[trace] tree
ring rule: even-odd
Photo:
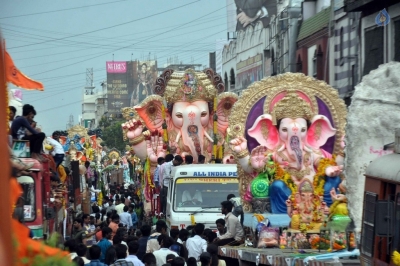
[[[123,133],[122,129],[121,124],[125,122],[121,121],[118,121],[113,123],[104,129],[102,135],[102,139],[103,141],[102,146],[106,146],[109,148],[115,148],[119,150],[119,151],[123,153],[125,152],[125,148],[128,143],[123,140]]]

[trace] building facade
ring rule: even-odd
[[[316,7],[318,1],[316,2],[307,2],[303,3],[303,17],[309,17],[302,22],[297,40],[296,65],[296,72],[300,72],[304,74],[329,83],[329,64],[328,51],[329,29],[331,13],[331,7],[325,8],[319,11]],[[310,9],[312,10],[316,10],[317,13],[313,15],[308,13]]]
[[[358,73],[361,76],[367,75],[370,71],[376,69],[381,64],[387,63],[391,61],[400,61],[400,4],[398,0],[389,0],[385,1],[373,0],[365,0],[361,1],[349,0],[344,0],[344,11],[351,13],[361,13],[361,20],[359,33],[360,39],[360,52],[357,57],[357,63],[360,65]],[[386,24],[389,19],[382,11],[385,9],[391,20]]]

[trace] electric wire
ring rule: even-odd
[[[5,17],[0,18],[1,19],[5,19],[18,17],[22,17],[35,15],[51,13],[65,11],[69,10],[73,10],[83,8],[96,6],[103,5],[112,4],[114,3],[128,1],[126,0],[118,0],[120,1],[109,2],[96,4],[84,6],[76,7],[72,8],[62,9],[57,10],[40,12],[27,14],[17,15],[16,15]]]
[[[163,11],[144,17],[132,20],[127,22],[121,23],[114,25],[98,29],[86,32],[73,35],[60,38],[57,39],[40,42],[34,44],[24,45],[7,48],[9,50],[19,48],[36,45],[55,41],[59,40],[63,40],[69,38],[80,36],[90,33],[97,32],[105,30],[110,29],[135,22],[162,14],[167,13],[167,12],[177,10],[195,3],[200,1],[202,0],[197,0],[192,2],[173,8]]]

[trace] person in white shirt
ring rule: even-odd
[[[174,241],[172,238],[165,235],[159,235],[157,239],[159,243],[160,247],[160,249],[158,250],[153,252],[154,257],[155,256],[157,264],[155,265],[160,266],[166,264],[166,259],[167,255],[172,254],[176,256],[177,257],[179,257],[179,255],[175,252],[169,249],[174,243]]]
[[[115,209],[119,215],[124,212],[123,211],[123,210],[126,205],[125,204],[125,199],[126,198],[122,197],[119,203],[119,204],[116,205]],[[118,202],[118,197],[117,200]]]
[[[173,170],[174,167],[177,166],[181,165],[183,163],[183,159],[180,155],[176,155],[174,158],[172,154],[167,154],[165,158],[165,163],[163,164],[162,171],[163,186],[162,193],[161,202],[162,200],[163,213],[166,213],[166,208],[167,198],[169,183],[173,176],[172,174]]]
[[[198,261],[199,261],[200,255],[204,252],[206,252],[207,246],[207,242],[201,237],[203,234],[205,228],[204,224],[200,223],[197,223],[194,228],[195,236],[191,237],[186,240],[186,247],[188,251],[188,258],[193,257]]]
[[[131,262],[136,266],[145,266],[142,262],[137,256],[137,254],[139,247],[139,243],[136,241],[132,241],[128,243],[128,248],[129,254],[127,258],[126,257],[126,261],[130,261]]]
[[[237,242],[241,242],[243,240],[244,236],[244,232],[239,220],[236,216],[232,214],[232,211],[233,205],[231,201],[225,201],[221,202],[221,210],[222,214],[226,214],[225,219],[227,230],[227,232],[221,236],[220,236],[214,240],[215,244],[219,246],[222,246],[235,241]]]
[[[95,183],[96,182],[92,182],[90,189],[89,188],[91,195],[91,202],[96,202],[96,194],[102,191],[99,189],[95,189],[94,185]]]
[[[195,204],[201,204],[203,200],[202,201],[202,196],[201,192],[197,190],[192,186],[189,189],[184,191],[182,195],[182,203],[184,203],[190,201],[194,203]]]
[[[60,133],[58,131],[54,131],[56,132],[53,132],[52,137],[47,137],[47,141],[52,147],[53,148],[51,153],[53,157],[56,164],[56,168],[63,162],[65,154],[64,150],[60,142],[58,141],[60,137]]]
[[[125,226],[127,226],[128,231],[133,226],[132,222],[132,218],[130,213],[128,213],[129,208],[128,206],[124,206],[123,211],[124,212],[119,215],[120,217],[120,223],[121,223]]]
[[[217,231],[218,229],[217,233],[217,237],[219,237],[223,235],[224,234],[225,234],[226,229],[225,224],[225,220],[220,218],[221,219],[217,219],[216,221]]]
[[[166,233],[168,228],[166,222],[163,220],[158,220],[156,223],[156,232],[150,235],[147,241],[146,248],[146,253],[152,253],[160,248],[160,246],[158,240],[158,236],[167,234]]]

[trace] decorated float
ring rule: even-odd
[[[238,98],[234,93],[224,92],[225,88],[220,76],[215,73],[210,69],[200,72],[189,69],[185,71],[165,70],[157,80],[153,90],[153,95],[149,96],[136,106],[122,109],[123,116],[128,121],[123,124],[124,138],[129,140],[132,152],[145,164],[142,182],[146,201],[150,202],[153,198],[154,186],[152,177],[157,164],[158,157],[165,157],[166,153],[179,154],[183,157],[189,154],[193,156],[195,164],[199,155],[204,155],[207,162],[213,158],[224,158],[228,160],[231,156],[229,148],[225,147],[229,116],[233,105]]]
[[[277,247],[295,250],[344,250],[348,248],[350,256],[355,248],[355,236],[348,216],[345,180],[342,173],[344,154],[344,132],[346,120],[346,108],[343,100],[339,98],[337,91],[325,83],[299,73],[287,73],[255,82],[246,89],[234,105],[229,120],[229,144],[238,165],[238,172],[242,201],[245,212],[261,213],[263,218],[267,217],[271,223],[258,223],[256,237],[257,241],[249,245],[256,247]]]

